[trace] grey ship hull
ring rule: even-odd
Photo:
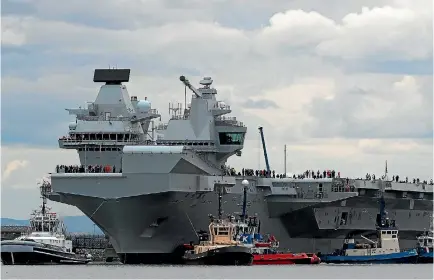
[[[50,195],[50,199],[77,206],[110,236],[110,241],[123,262],[133,263],[176,262],[178,256],[173,255],[179,245],[197,240],[196,231],[207,230],[209,223],[208,214],[216,214],[218,199],[215,192],[165,192],[161,193],[140,195],[105,201],[101,198],[60,193]],[[318,203],[312,206],[306,206],[306,202],[275,201],[261,192],[248,195],[250,204],[248,210],[250,214],[257,214],[261,221],[261,232],[275,235],[280,242],[281,248],[297,252],[331,252],[342,245],[342,240],[348,232],[355,232],[367,235],[375,230],[375,222],[372,218],[378,211],[378,203],[376,198],[371,199],[355,197],[346,200],[346,206],[342,207],[337,203]],[[389,206],[388,210],[393,220],[395,219],[400,228],[400,240],[401,248],[410,248],[415,246],[416,236],[423,231],[425,223],[432,211],[432,201],[418,201],[415,205],[416,210],[408,210],[408,201],[402,199],[386,200]],[[228,214],[240,211],[241,193],[226,193],[223,199],[224,212]],[[345,210],[349,211],[351,216],[346,225],[337,225],[334,216]],[[302,209],[289,212],[289,208],[299,203]],[[280,215],[276,209],[282,210],[288,208],[288,213]],[[419,217],[412,220],[411,215]]]

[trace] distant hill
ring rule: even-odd
[[[103,234],[100,228],[93,223],[87,216],[63,216],[62,219],[67,228],[67,231],[71,233],[88,233]],[[1,218],[1,226],[8,225],[29,225],[29,220],[22,220],[7,218]]]

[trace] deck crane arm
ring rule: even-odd
[[[196,97],[201,98],[202,96],[202,94],[193,86],[192,86],[188,80],[188,79],[185,78],[185,76],[180,76],[180,81],[184,83],[184,85],[190,89],[196,96]]]
[[[270,167],[266,147],[263,131],[263,127],[258,127],[261,138],[263,149],[265,160],[267,171],[269,174],[270,172]]]

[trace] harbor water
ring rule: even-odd
[[[329,265],[325,264],[315,265],[264,266],[234,267],[177,266],[155,266],[133,265],[99,264],[90,264],[88,265],[56,265],[34,266],[1,266],[1,279],[8,279],[121,279],[168,279],[172,278],[181,279],[275,279],[395,279],[433,279],[433,264],[385,265]]]

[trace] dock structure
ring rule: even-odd
[[[22,233],[27,232],[30,228],[29,226],[21,225],[2,225],[1,228],[1,240],[9,240],[14,239],[22,235]]]
[[[69,233],[66,238],[72,240],[74,250],[75,249],[105,249],[109,247],[111,247],[108,239],[109,238],[104,235],[98,235],[83,233]]]

